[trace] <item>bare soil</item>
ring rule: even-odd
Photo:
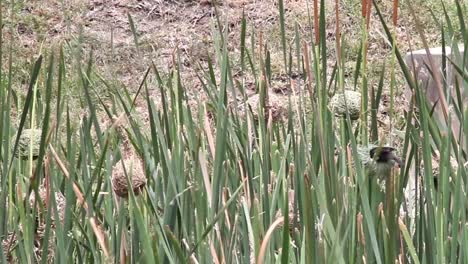
[[[199,102],[203,97],[197,75],[200,65],[205,65],[208,58],[216,60],[214,48],[215,32],[225,32],[228,38],[229,52],[239,58],[241,23],[243,14],[247,21],[247,41],[250,48],[250,34],[255,31],[256,36],[254,46],[257,50],[260,34],[271,53],[273,74],[272,91],[286,99],[290,93],[288,76],[284,75],[277,0],[231,0],[217,1],[216,6],[211,0],[124,0],[118,1],[96,0],[85,1],[81,0],[48,0],[20,2],[11,7],[8,1],[3,5],[5,24],[4,39],[14,41],[12,48],[16,58],[14,65],[17,74],[25,85],[29,77],[29,69],[35,55],[55,48],[60,45],[72,52],[81,46],[84,58],[92,49],[97,73],[112,81],[116,87],[124,87],[135,92],[147,68],[153,63],[163,73],[171,70],[178,57],[181,62],[182,79],[188,95],[195,102]],[[344,57],[346,61],[346,71],[352,73],[360,44],[361,29],[360,8],[358,1],[341,1],[340,10],[340,26],[346,47]],[[296,26],[303,37],[302,41],[310,44],[313,38],[308,16],[312,16],[312,1],[284,0],[288,46],[294,49],[294,30]],[[389,63],[391,48],[377,15],[373,11],[370,24],[368,60],[371,77],[379,75],[383,65]],[[410,47],[422,48],[409,9],[402,8],[398,27],[395,32],[402,52],[408,51]],[[329,67],[333,67],[335,63],[335,7],[333,1],[325,1],[327,5],[326,37],[328,44]],[[390,125],[388,114],[389,102],[389,80],[385,85],[382,106],[379,110],[381,125],[387,132]],[[390,22],[392,11],[391,1],[378,1],[386,20]],[[399,74],[396,82],[399,89],[396,94],[399,101],[406,101],[401,92],[404,88],[404,81]],[[438,43],[437,34],[428,33],[429,43]],[[245,86],[253,86],[252,80],[243,75]],[[349,74],[346,81],[346,87],[352,87],[352,74]],[[397,104],[397,113],[403,113],[405,104]],[[370,85],[376,87],[378,83],[378,78],[370,78]],[[145,113],[144,103],[138,103],[138,111]],[[221,20],[222,29],[217,28],[216,14]],[[232,68],[239,69],[239,62],[234,58]],[[70,54],[67,60],[71,62],[77,61]],[[152,89],[152,96],[157,97],[157,89]],[[423,8],[417,8],[418,12],[424,13]],[[131,20],[133,20],[134,32],[132,29]]]

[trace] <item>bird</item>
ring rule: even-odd
[[[403,165],[403,160],[395,154],[396,150],[395,148],[387,146],[380,146],[369,144],[368,146],[358,145],[357,148],[357,153],[363,167],[367,168],[368,173],[369,177],[373,177],[377,176],[378,180],[386,180],[390,175],[393,168],[396,167],[401,168]]]

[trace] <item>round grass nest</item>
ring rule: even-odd
[[[351,120],[355,120],[359,119],[361,107],[361,95],[359,92],[347,90],[343,93],[335,94],[331,99],[330,104],[331,110],[334,112],[335,116],[346,117],[347,113],[349,114]]]
[[[141,193],[147,181],[146,179],[141,161],[137,158],[131,157],[119,162],[114,166],[112,176],[112,183],[113,189],[116,195],[122,198],[128,198],[129,188],[127,178],[127,174],[131,182],[131,187],[135,195],[137,195]]]
[[[17,158],[25,160],[30,157],[30,151],[32,151],[32,158],[37,159],[39,155],[40,145],[42,130],[38,129],[24,129],[19,139],[18,146],[15,152],[13,148],[15,144],[16,136],[13,138],[11,145],[13,151],[14,151],[13,155]],[[32,149],[30,148],[32,143]]]
[[[271,111],[272,119],[275,122],[283,120],[287,116],[288,112],[288,100],[285,100],[279,96],[271,92],[269,95],[268,101],[264,108],[264,116],[265,120],[268,120],[270,110]],[[253,118],[257,121],[260,115],[259,111],[260,105],[260,98],[259,94],[252,95],[254,96],[249,97],[246,103],[249,105],[252,110]]]
[[[48,208],[46,204],[47,194],[46,188],[43,185],[39,187],[38,192],[41,202],[36,204],[35,200],[36,200],[36,196],[34,192],[31,193],[29,197],[29,202],[32,209],[35,205],[36,205],[39,213],[40,212],[45,218],[47,215],[47,210]],[[56,191],[55,194],[55,200],[57,211],[59,218],[60,222],[63,223],[65,216],[66,197],[60,192]],[[51,218],[54,222],[55,220],[55,213],[54,210],[51,214]],[[49,200],[49,204],[53,201]],[[53,205],[52,208],[54,209]]]

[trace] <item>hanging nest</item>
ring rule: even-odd
[[[336,94],[331,98],[330,105],[331,110],[334,112],[335,116],[342,117],[346,117],[347,114],[349,114],[351,120],[355,120],[359,119],[361,106],[361,93],[349,90],[346,90],[344,93]]]
[[[39,198],[40,196],[41,203],[35,203],[36,197],[36,195],[33,191],[30,195],[29,200],[29,202],[32,209],[36,204],[38,211],[43,217],[47,217],[47,213],[48,207],[46,204],[47,198],[47,193],[46,189],[44,185],[41,185],[38,190]],[[65,215],[66,198],[64,196],[61,192],[55,192],[55,200],[57,211],[59,218],[59,222],[63,223]],[[55,211],[52,211],[51,214],[52,224],[55,225]],[[50,199],[48,203],[51,203]],[[55,210],[54,206],[52,209]]]
[[[271,111],[272,119],[275,122],[280,121],[287,117],[288,113],[288,105],[289,101],[271,92],[268,97],[268,101],[264,108],[264,116],[265,120],[268,120],[270,110]],[[259,94],[254,94],[253,96],[249,97],[246,103],[252,110],[253,118],[257,121],[260,115],[259,109],[260,98]]]
[[[117,196],[124,198],[128,197],[129,188],[127,178],[127,174],[131,182],[131,187],[135,195],[141,194],[146,183],[146,179],[141,161],[133,156],[120,161],[116,164],[113,169],[112,178],[112,183],[113,189]]]
[[[30,157],[30,151],[32,151],[32,158],[37,159],[39,155],[40,145],[42,130],[38,129],[24,129],[19,139],[17,150],[12,154],[17,158],[25,160]],[[16,137],[13,137],[12,144],[11,142],[12,152],[14,148]],[[32,143],[32,149],[30,148]]]

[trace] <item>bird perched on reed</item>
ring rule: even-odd
[[[386,180],[391,173],[391,171],[395,166],[402,167],[403,163],[402,159],[395,154],[396,149],[392,147],[377,146],[371,144],[367,146],[357,145],[357,153],[363,167],[367,169],[369,177],[373,177],[377,176],[379,180]]]

